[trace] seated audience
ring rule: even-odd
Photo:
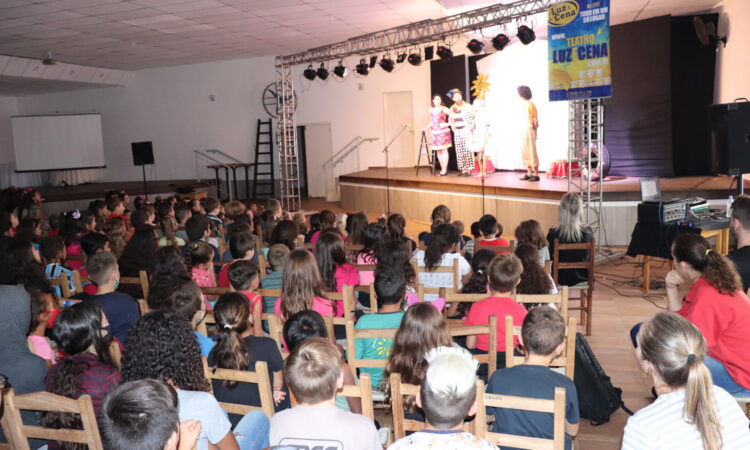
[[[539,264],[543,267],[545,266],[546,262],[550,260],[550,254],[547,240],[538,221],[531,219],[520,223],[515,230],[516,246],[520,246],[522,244],[529,244],[535,247],[538,252],[538,258]]]
[[[212,260],[212,250],[209,244],[201,241],[195,241],[186,245],[187,251],[185,254],[185,265],[190,272],[193,279],[198,286],[203,287],[216,287],[217,285],[215,272]],[[212,303],[217,299],[212,295],[206,298],[207,302]],[[206,307],[210,310],[210,306]]]
[[[432,239],[433,234],[438,226],[444,224],[451,224],[451,211],[446,205],[438,205],[432,210],[431,217],[431,232],[424,232],[420,233],[419,238],[422,247],[426,247],[429,246]]]
[[[28,338],[29,346],[33,353],[45,360],[49,367],[57,361],[57,355],[51,347],[49,342],[45,336],[48,328],[51,329],[60,311],[56,303],[56,299],[53,294],[52,287],[47,285],[45,291],[35,286],[30,286],[27,290],[29,294],[31,302],[31,321]]]
[[[346,238],[346,245],[364,245],[364,240],[363,233],[366,226],[368,226],[368,219],[366,214],[361,212],[348,215],[345,228]]]
[[[590,243],[594,237],[592,228],[584,225],[583,216],[583,204],[580,195],[571,192],[566,194],[562,198],[558,209],[559,217],[557,226],[550,229],[547,235],[548,249],[549,253],[553,256],[555,239],[559,239],[559,243]],[[584,282],[588,282],[588,269],[560,269],[557,282],[560,285],[572,286]],[[566,250],[559,253],[559,259],[560,263],[573,262],[584,262],[589,260],[589,250]]]
[[[393,450],[412,449],[432,449],[461,450],[465,449],[486,450],[495,450],[496,446],[487,440],[479,438],[463,430],[464,418],[476,414],[476,378],[477,362],[469,353],[462,349],[453,347],[440,347],[430,351],[426,356],[428,367],[416,401],[417,406],[421,407],[425,416],[425,428],[395,442],[389,449]]]
[[[40,253],[45,264],[44,275],[46,279],[59,279],[64,272],[68,278],[69,290],[75,291],[75,284],[72,271],[61,264],[66,260],[66,249],[62,237],[53,235],[45,237],[41,242]],[[63,296],[62,288],[59,286],[54,286],[55,295],[59,297]]]
[[[18,239],[31,241],[35,248],[39,249],[42,236],[41,222],[37,219],[29,217],[21,219],[17,228],[15,237]]]
[[[713,385],[710,371],[705,364],[707,345],[698,328],[679,315],[662,311],[643,324],[638,334],[636,356],[643,371],[650,375],[658,397],[655,402],[638,411],[628,419],[622,442],[622,449],[675,449],[700,448],[709,449],[732,448],[750,448],[750,433],[748,420],[734,398],[721,387]]]
[[[750,301],[742,289],[742,282],[731,261],[712,249],[706,239],[697,234],[683,234],[674,240],[672,247],[674,268],[665,278],[669,310],[678,313],[697,326],[706,340],[707,350],[705,362],[711,373],[714,383],[733,395],[750,395],[750,348],[747,344],[747,339],[750,334]],[[684,299],[680,296],[680,288],[690,287]]]
[[[552,278],[539,263],[539,253],[537,248],[530,244],[524,243],[516,247],[515,254],[521,262],[523,267],[520,282],[516,289],[517,294],[529,294],[533,295],[548,294],[557,294],[558,290]],[[530,307],[528,303],[526,308]]]
[[[108,219],[103,223],[102,231],[106,236],[108,238],[110,247],[113,254],[119,258],[123,253],[128,242],[128,232],[124,220],[118,217]]]
[[[192,243],[201,242],[207,244],[213,252],[212,260],[216,261],[220,260],[220,255],[218,249],[212,244],[208,242],[211,232],[211,227],[210,220],[204,215],[194,215],[187,220],[185,231],[187,232],[188,238],[186,245],[182,248],[182,253],[184,257],[189,250]]]
[[[416,250],[416,243],[405,235],[406,221],[403,215],[394,213],[390,215],[387,219],[385,227],[386,227],[385,238],[387,240],[399,240],[406,243],[410,254]]]
[[[252,261],[256,259],[255,252],[257,238],[249,232],[243,232],[241,233],[233,233],[229,239],[229,248],[232,258],[230,261],[237,261],[241,260]],[[218,287],[230,287],[230,282],[228,272],[230,264],[224,264],[219,272],[218,279]]]
[[[107,199],[107,210],[110,211],[110,215],[107,218],[107,220],[115,218],[122,219],[127,228],[128,220],[126,214],[126,206],[122,198],[118,195],[113,195]]]
[[[316,244],[315,255],[319,271],[327,291],[332,292],[342,292],[344,284],[354,286],[359,285],[359,276],[357,270],[353,265],[348,263],[348,260],[344,246],[344,241],[338,233],[325,231],[320,236]],[[343,310],[343,305],[339,303],[339,309]]]
[[[283,277],[284,273],[284,269],[289,259],[290,252],[289,248],[281,244],[275,244],[269,248],[267,258],[269,266],[269,272],[261,279],[261,288],[266,289],[281,290]],[[273,313],[275,303],[278,297],[263,297],[263,313]]]
[[[313,233],[310,239],[310,243],[314,245],[316,244],[320,236],[321,232],[336,226],[336,216],[332,211],[328,210],[322,210],[318,215],[318,219],[320,228]]]
[[[302,249],[296,249],[290,253],[288,262],[284,270],[282,286],[282,296],[276,300],[274,307],[274,313],[283,321],[300,311],[308,309],[312,309],[323,315],[343,317],[343,309],[338,310],[337,303],[328,299],[323,296],[323,284],[315,258],[309,251]]]
[[[424,267],[425,271],[419,274],[418,282],[428,288],[452,288],[454,284],[454,273],[430,273],[439,267],[453,267],[454,261],[458,260],[459,276],[457,283],[459,289],[463,287],[464,283],[471,278],[471,266],[462,255],[458,252],[459,236],[454,226],[448,223],[437,226],[433,231],[430,243],[425,250],[418,249],[413,253],[419,267]],[[438,294],[425,294],[425,301],[433,301],[438,298]]]
[[[202,355],[208,357],[215,344],[214,340],[197,331],[198,325],[204,320],[206,313],[206,308],[203,295],[197,285],[192,280],[188,279],[175,286],[171,292],[159,303],[159,307],[154,309],[165,311],[188,323],[194,332],[194,336],[199,344]]]
[[[259,284],[259,269],[252,261],[240,260],[234,262],[229,265],[229,272],[228,276],[233,290],[244,297],[250,308],[251,316],[254,311],[258,314],[262,313],[262,298],[259,294],[255,292],[258,288]],[[260,326],[259,323],[254,326]]]
[[[472,294],[485,294],[489,292],[488,285],[488,273],[489,265],[496,255],[493,250],[483,249],[476,252],[473,256],[471,263],[472,274],[470,279],[463,286],[461,293]],[[466,302],[462,302],[458,307],[456,316],[452,316],[449,318],[457,318],[461,319],[465,317],[471,307],[471,303]]]
[[[167,215],[161,218],[158,223],[159,227],[157,230],[158,244],[159,247],[163,247],[168,245],[180,248],[185,245],[185,240],[181,237],[177,235],[179,228],[175,217]]]
[[[154,227],[155,214],[151,212],[151,210],[145,207],[142,207],[135,210],[130,216],[131,223],[133,230],[143,226],[147,226]]]
[[[309,446],[368,450],[381,450],[382,446],[374,423],[364,416],[341,410],[335,406],[336,391],[344,385],[339,350],[330,342],[321,338],[310,338],[295,348],[285,362],[284,375],[291,390],[298,402],[297,406],[277,413],[271,420],[270,437],[270,445]]]
[[[219,217],[221,210],[221,205],[218,199],[211,197],[203,197],[200,201],[204,211],[206,212],[206,217],[213,222],[215,228],[218,229],[219,226],[223,226],[223,221]]]
[[[729,258],[734,264],[742,280],[743,285],[743,289],[746,293],[750,287],[750,195],[743,194],[737,197],[732,204],[731,211],[730,229],[736,240],[736,250],[729,254]]]
[[[472,238],[465,243],[464,250],[464,254],[467,259],[471,258],[473,256],[475,249],[475,244],[479,241],[481,237],[481,233],[479,227],[479,221],[472,223],[470,227]]]
[[[540,306],[531,310],[524,319],[520,339],[526,351],[525,362],[520,365],[496,371],[489,380],[486,393],[542,399],[553,399],[555,387],[564,387],[566,392],[565,425],[565,449],[572,449],[572,439],[577,433],[580,419],[576,387],[571,379],[549,369],[550,363],[563,352],[566,325],[562,317],[556,310],[546,306]],[[552,414],[503,408],[488,408],[487,414],[495,414],[492,432],[549,439],[553,437],[554,424]]]
[[[270,233],[279,221],[282,220],[283,214],[283,209],[280,201],[274,198],[271,198],[266,201],[264,214],[265,218],[260,225],[262,237],[260,236],[263,241],[268,242],[270,239]]]
[[[97,293],[86,300],[95,302],[101,307],[110,324],[112,336],[122,344],[129,329],[140,317],[139,308],[134,298],[124,293],[116,292],[116,288],[119,284],[120,276],[117,263],[113,254],[106,251],[106,253],[98,253],[91,257],[86,266],[90,277],[97,284]]]
[[[155,254],[151,270],[149,273],[149,294],[146,300],[150,309],[159,309],[166,298],[179,286],[192,279],[184,265],[178,249],[171,246],[167,246],[159,249]]]
[[[299,241],[299,229],[296,223],[290,220],[280,220],[274,227],[270,234],[269,243],[269,247],[278,244],[284,245],[291,251],[298,247],[301,247],[301,241]]]
[[[175,218],[177,221],[178,226],[178,230],[175,232],[175,236],[181,239],[186,242],[189,240],[185,227],[186,227],[186,222],[192,217],[192,213],[189,206],[184,204],[178,204],[175,208]]]
[[[503,227],[492,214],[486,214],[479,219],[479,229],[481,237],[477,244],[479,245],[502,246],[508,246],[509,244],[507,241],[497,236],[503,234]]]
[[[155,254],[158,248],[153,227],[148,225],[137,227],[134,233],[118,260],[118,265],[123,276],[130,277],[138,277],[141,270],[148,272],[150,271]]]

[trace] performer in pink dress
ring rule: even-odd
[[[450,127],[448,122],[449,112],[448,108],[444,106],[440,95],[434,95],[430,111],[431,149],[439,161],[441,170],[439,175],[444,177],[447,173],[449,158],[448,149],[452,143]]]

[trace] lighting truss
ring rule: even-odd
[[[602,99],[569,100],[569,114],[568,183],[568,192],[578,192],[583,200],[585,224],[591,227],[595,233],[604,225],[602,219],[602,169],[603,159],[604,137],[604,105]],[[593,175],[596,170],[596,176]]]

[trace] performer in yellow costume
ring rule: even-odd
[[[519,96],[526,102],[527,125],[522,138],[522,156],[523,162],[527,169],[527,173],[520,180],[539,181],[538,170],[539,163],[536,146],[538,122],[537,110],[535,106],[531,101],[532,95],[531,89],[527,86],[519,86],[517,89]]]

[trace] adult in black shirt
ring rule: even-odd
[[[737,249],[728,256],[734,263],[738,272],[742,279],[743,288],[746,292],[750,286],[750,196],[746,195],[740,195],[734,201],[732,205],[732,211],[730,223],[730,227],[737,243]]]
[[[561,200],[558,211],[559,212],[558,225],[550,229],[547,235],[550,255],[554,255],[554,247],[555,239],[559,239],[559,243],[584,243],[591,242],[593,238],[593,230],[589,227],[583,225],[583,205],[580,196],[574,193],[566,193]],[[560,269],[558,275],[558,284],[569,286],[588,281],[588,269]],[[559,262],[584,262],[589,260],[589,250],[566,250],[559,253]]]

